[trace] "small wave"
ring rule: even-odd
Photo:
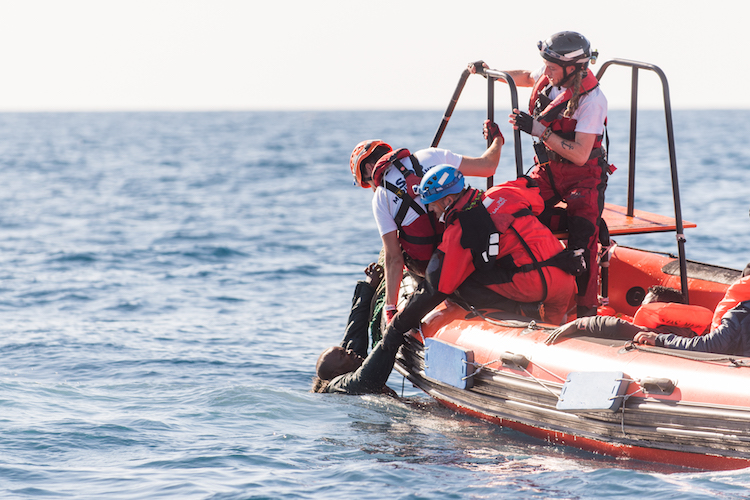
[[[50,259],[47,261],[51,263],[58,262],[69,262],[92,263],[98,260],[92,253],[85,252],[87,253],[76,253],[64,254],[60,256]]]
[[[246,302],[246,299],[239,298],[235,297],[223,296],[216,296],[208,298],[213,301],[224,302]]]
[[[115,311],[121,311],[132,312],[140,310],[144,307],[143,304],[137,302],[123,301],[115,305],[110,307],[104,308],[104,310]]]
[[[193,251],[185,252],[181,255],[199,260],[227,259],[237,257],[245,257],[248,255],[243,252],[226,247],[221,246],[219,247],[198,247]]]

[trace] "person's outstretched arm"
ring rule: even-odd
[[[344,337],[340,345],[345,349],[350,349],[362,358],[366,358],[369,344],[368,335],[368,328],[370,320],[370,309],[373,296],[383,276],[383,270],[381,266],[375,263],[371,263],[365,270],[367,277],[365,280],[357,282],[352,300],[352,306],[345,330]]]

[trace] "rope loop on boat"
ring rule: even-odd
[[[425,350],[429,348],[426,345],[425,338],[422,331],[422,327],[421,322],[420,324],[416,329],[417,332],[419,333],[423,347]]]
[[[527,322],[519,320],[496,320],[488,317],[471,305],[471,311],[485,321],[493,325],[504,327],[534,330],[553,330],[557,327],[550,327],[537,324],[536,320],[532,319]]]
[[[618,246],[617,242],[612,239],[610,245],[607,247],[603,247],[601,252],[600,259],[603,259],[605,255],[608,257],[604,260],[609,268],[609,262],[615,250]]]
[[[465,377],[461,377],[463,381],[478,374],[481,370],[489,365],[500,362],[504,362],[503,357],[481,364],[474,362],[469,362],[465,360],[462,360],[464,364],[476,366],[477,368],[474,373],[470,374]],[[546,390],[552,395],[557,398],[560,396],[556,393],[551,389],[542,381],[529,372],[525,367],[517,365],[522,371]],[[551,375],[563,381],[566,380],[565,379],[538,365],[534,365]]]
[[[699,358],[690,354],[691,351],[682,351],[674,349],[662,348],[658,351],[656,351],[651,348],[643,347],[633,341],[627,341],[624,347],[627,350],[635,350],[643,352],[648,352],[697,361],[714,362],[727,362],[736,367],[746,367],[750,366],[745,360],[739,360],[730,355],[722,355],[714,357],[701,357]]]
[[[481,364],[474,362],[469,362],[464,359],[461,361],[465,364],[470,365],[477,367],[474,372],[462,378],[463,381],[478,374],[481,370],[483,368],[491,364],[502,361],[502,357],[497,359],[493,360],[486,363]]]

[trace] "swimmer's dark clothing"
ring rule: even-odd
[[[361,281],[356,286],[350,314],[344,339],[341,346],[347,349],[351,349],[361,356],[366,358],[364,362],[357,370],[335,377],[328,383],[325,392],[346,394],[393,393],[385,385],[395,363],[395,358],[400,346],[404,343],[404,335],[390,330],[381,341],[376,345],[368,356],[367,351],[368,337],[367,328],[369,323],[370,305],[375,290],[368,283]]]
[[[627,321],[611,316],[592,316],[580,318],[576,320],[577,334],[591,337],[621,340],[632,340],[637,333],[644,331],[654,331],[658,333],[674,334],[686,337],[692,337],[696,334],[689,328],[684,328],[666,325],[661,325],[657,328],[651,329],[639,326]]]

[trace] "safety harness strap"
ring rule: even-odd
[[[385,180],[384,186],[387,190],[392,192],[402,200],[402,203],[394,219],[398,227],[401,228],[404,219],[410,207],[420,216],[426,214],[426,211],[410,196],[408,196],[404,190]]]

